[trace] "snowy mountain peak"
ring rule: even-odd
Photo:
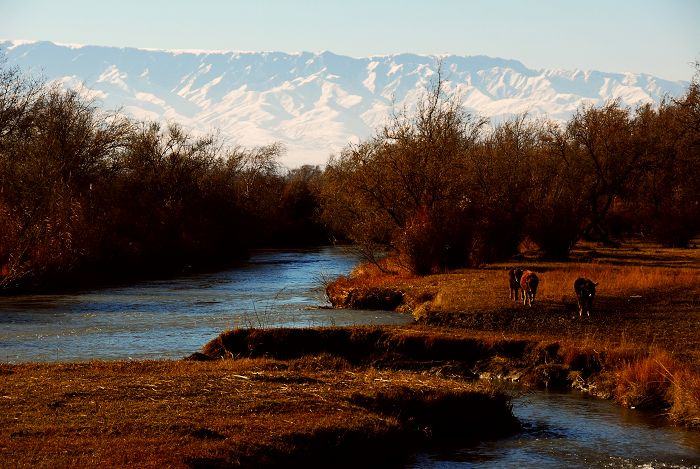
[[[4,56],[10,66],[17,65],[69,87],[79,87],[108,108],[118,108],[137,118],[177,121],[196,131],[218,131],[233,142],[249,145],[283,142],[288,150],[284,163],[291,166],[307,163],[324,163],[330,154],[338,151],[348,143],[367,136],[387,118],[394,100],[398,106],[411,105],[434,77],[440,60],[445,71],[447,90],[458,93],[467,110],[499,120],[524,112],[564,121],[583,103],[600,104],[610,99],[620,99],[623,104],[658,103],[665,94],[680,95],[688,83],[670,81],[645,74],[553,69],[532,70],[518,61],[485,56],[421,55],[407,53],[357,58],[335,54],[331,51],[298,53],[143,49],[0,40],[0,57]]]

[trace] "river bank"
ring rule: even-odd
[[[16,467],[95,466],[137,464],[142,467],[212,467],[332,464],[336,466],[369,465],[433,467],[441,461],[469,461],[480,464],[571,465],[604,464],[620,466],[657,463],[683,467],[700,463],[700,434],[661,426],[650,412],[617,413],[579,395],[550,393],[523,394],[523,389],[547,386],[550,392],[561,388],[567,367],[557,363],[561,349],[527,340],[478,338],[459,331],[419,326],[241,330],[224,333],[188,360],[0,365],[0,463]],[[582,376],[588,369],[582,359],[575,367]],[[505,385],[507,379],[519,383],[515,388]]]

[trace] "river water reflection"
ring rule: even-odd
[[[223,271],[193,274],[162,280],[139,281],[128,285],[62,294],[25,295],[0,298],[0,360],[8,362],[107,359],[149,359],[180,358],[195,351],[223,330],[241,326],[300,327],[328,325],[381,324],[399,324],[409,322],[411,317],[392,312],[319,309],[325,302],[321,279],[348,273],[359,260],[349,249],[341,247],[325,247],[319,249],[255,252],[247,263]]]

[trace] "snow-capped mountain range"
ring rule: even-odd
[[[649,102],[657,103],[665,94],[680,95],[688,82],[669,81],[643,73],[612,73],[574,70],[530,69],[518,61],[484,56],[436,56],[401,54],[355,58],[327,52],[310,53],[159,50],[58,44],[50,42],[0,41],[0,58],[4,56],[9,66],[17,65],[68,87],[77,87],[107,108],[118,109],[137,118],[176,121],[195,131],[217,131],[229,141],[247,146],[281,142],[288,148],[282,163],[292,166],[308,163],[321,164],[349,142],[368,136],[385,121],[393,106],[411,106],[433,78],[440,58],[447,78],[446,90],[457,93],[467,110],[499,120],[522,112],[564,121],[583,103],[599,104],[611,99],[619,99],[628,106]]]

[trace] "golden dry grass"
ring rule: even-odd
[[[614,398],[624,406],[667,412],[673,422],[700,429],[700,374],[687,363],[656,347],[646,348],[632,342],[625,343],[591,338],[552,339],[543,335],[469,330],[421,325],[404,327],[350,327],[334,328],[237,330],[224,333],[203,348],[204,354],[212,358],[266,357],[312,363],[320,360],[335,369],[369,366],[394,369],[452,369],[451,373],[467,375],[482,374],[511,377],[526,385],[539,386],[575,387],[602,397]]]
[[[617,372],[617,385],[616,394],[622,403],[630,407],[647,408],[658,408],[659,404],[669,399],[669,393],[675,381],[675,377],[679,375],[677,363],[666,353],[662,351],[658,351],[646,357],[628,362]]]
[[[650,351],[648,356],[634,360],[627,361],[617,372],[615,396],[624,405],[635,408],[647,408],[656,409],[666,407],[669,415],[674,421],[683,422],[689,427],[700,428],[700,376],[662,350]]]
[[[364,454],[357,449],[383,444],[389,457],[410,450],[397,443],[416,437],[391,407],[401,408],[403,402],[420,412],[424,404],[435,410],[435,417],[447,420],[439,405],[443,399],[453,400],[467,411],[478,412],[474,407],[488,408],[497,420],[510,411],[504,398],[493,394],[486,386],[424,374],[385,370],[339,370],[335,367],[307,370],[308,361],[284,362],[261,359],[244,359],[202,363],[182,361],[142,362],[99,362],[84,364],[40,364],[2,365],[0,371],[0,467],[94,467],[98,466],[181,467],[189,465],[244,465],[286,462],[325,461],[329,463]],[[384,407],[371,406],[380,396]],[[441,422],[423,422],[429,426]]]
[[[645,346],[659,345],[685,354],[687,359],[700,362],[700,249],[666,249],[636,243],[624,248],[599,248],[594,254],[590,247],[579,248],[571,262],[550,262],[534,259],[516,263],[537,272],[541,279],[535,308],[527,309],[509,299],[507,269],[517,264],[503,263],[424,276],[382,273],[376,266],[365,264],[358,267],[349,278],[342,278],[337,283],[345,289],[385,288],[401,290],[405,295],[405,304],[399,307],[399,311],[411,311],[416,316],[463,316],[449,324],[468,328],[546,334],[561,339],[569,337],[584,338],[620,343],[631,342]],[[577,321],[576,302],[573,284],[577,277],[588,277],[599,283],[592,320]]]
[[[519,264],[537,272],[541,280],[537,296],[539,301],[560,302],[575,302],[573,283],[578,277],[586,277],[598,282],[597,295],[601,297],[625,297],[685,290],[689,298],[700,293],[700,259],[696,265],[680,267],[641,265],[618,265],[602,262],[520,262]],[[481,268],[455,270],[448,273],[419,276],[411,276],[404,274],[383,274],[376,266],[363,264],[356,268],[346,283],[365,286],[393,286],[405,291],[411,299],[434,295],[433,309],[443,311],[463,311],[486,310],[513,305],[508,296],[507,270],[514,264],[494,264]]]
[[[689,267],[680,268],[672,267],[628,266],[617,266],[601,264],[588,264],[577,263],[554,268],[540,275],[543,280],[541,285],[542,299],[555,300],[564,297],[574,300],[573,283],[579,277],[589,278],[599,283],[597,290],[598,296],[622,296],[641,295],[659,292],[667,292],[682,289],[691,290],[687,293],[700,290],[700,269]]]
[[[600,370],[612,384],[609,395],[625,405],[637,407],[648,406],[667,410],[672,420],[697,428],[700,416],[700,249],[670,249],[642,243],[631,243],[619,248],[600,247],[589,244],[578,246],[569,262],[553,262],[532,258],[512,263],[503,263],[424,276],[411,276],[404,273],[386,274],[375,266],[366,264],[358,267],[351,276],[340,281],[344,288],[395,288],[405,293],[405,303],[398,310],[408,310],[421,317],[424,324],[462,330],[481,339],[552,341],[560,348],[562,365],[576,368],[583,362],[605,363],[606,370]],[[510,300],[506,271],[515,264],[537,271],[541,280],[536,307],[527,308]],[[592,318],[578,319],[573,283],[577,277],[587,277],[599,282]]]

